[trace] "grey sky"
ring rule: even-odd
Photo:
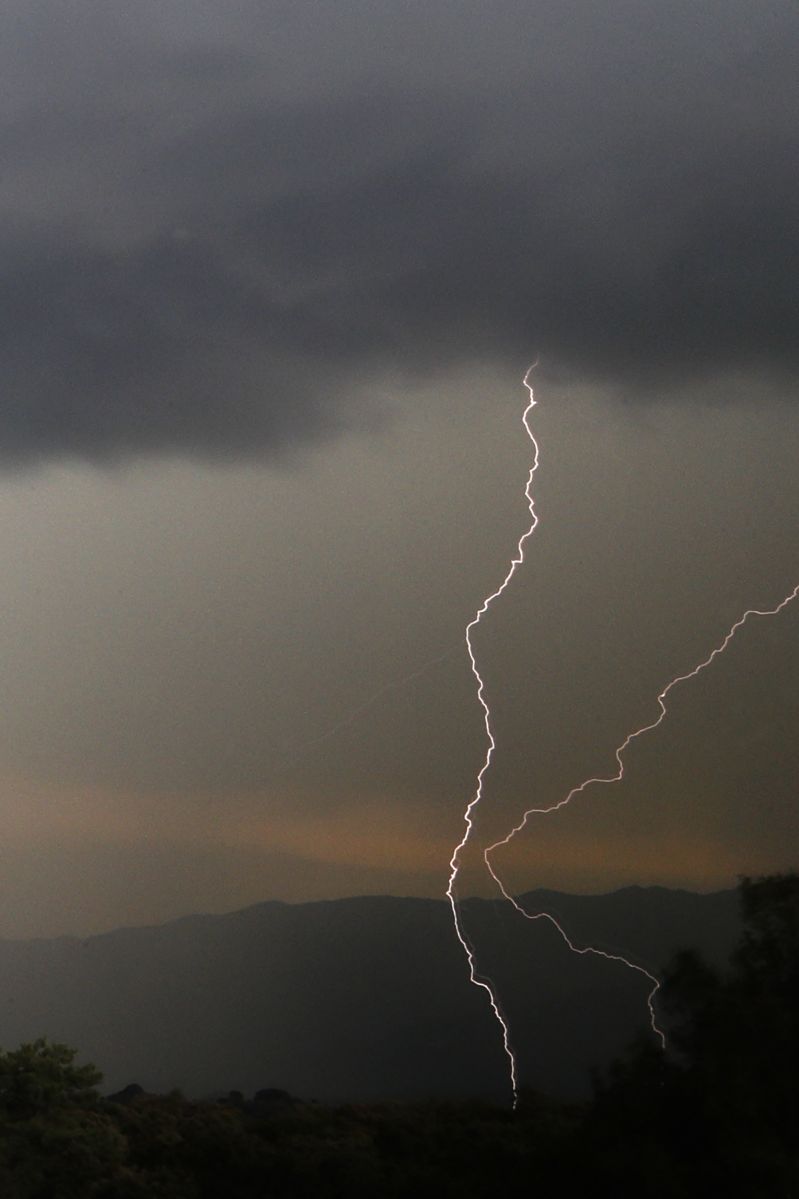
[[[612,746],[647,717],[662,683],[704,656],[746,605],[775,602],[797,582],[796,249],[797,10],[793,4],[708,3],[358,4],[10,4],[0,58],[5,82],[1,452],[0,807],[5,932],[78,931],[257,900],[374,891],[439,894],[484,743],[462,643],[463,625],[500,577],[525,519],[521,375],[538,352],[539,526],[525,573],[479,636],[501,744],[477,838],[500,835],[533,795],[553,798],[612,761]],[[625,792],[595,796],[556,825],[532,828],[506,865],[516,885],[603,888],[634,880],[723,886],[740,870],[787,866],[796,837],[796,614],[753,630],[724,671],[675,703],[674,724],[642,754]],[[370,695],[430,662],[422,675],[349,718]],[[485,886],[469,860],[464,888]]]
[[[157,451],[214,457],[278,449],[359,422],[352,400],[378,381],[421,378],[463,362],[525,359],[533,345],[563,371],[637,394],[688,385],[730,369],[786,379],[796,370],[794,149],[799,107],[794,56],[799,19],[794,4],[615,2],[471,3],[118,4],[13,4],[6,10],[2,65],[8,96],[2,133],[5,166],[2,305],[7,399],[0,422],[0,443],[7,460],[72,455],[103,458]]]

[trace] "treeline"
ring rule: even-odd
[[[100,1074],[91,1066],[77,1064],[75,1050],[43,1040],[0,1054],[0,1195],[5,1199],[308,1199],[361,1197],[461,1199],[555,1194],[564,1199],[611,1187],[616,1195],[655,1199],[715,1195],[785,1199],[799,1194],[799,877],[793,874],[741,882],[743,935],[726,971],[719,974],[688,951],[672,963],[661,989],[660,1017],[668,1030],[669,1050],[664,1054],[644,1038],[596,1084],[593,1101],[575,1106],[524,1093],[515,1112],[481,1103],[437,1103],[325,1106],[296,1100],[280,1091],[264,1091],[249,1099],[235,1093],[217,1102],[191,1102],[178,1093],[152,1097],[133,1087],[106,1099],[99,1094]]]

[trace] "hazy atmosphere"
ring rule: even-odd
[[[546,0],[482,3],[137,0],[137,4],[8,0],[2,23],[2,401],[0,405],[0,936],[84,933],[257,902],[371,894],[442,896],[485,745],[463,640],[463,627],[501,578],[528,517],[523,492],[532,449],[521,425],[524,372],[535,357],[538,527],[523,571],[474,637],[495,716],[498,752],[461,877],[461,894],[491,894],[478,847],[505,834],[525,808],[552,803],[587,776],[614,771],[613,750],[630,730],[655,718],[657,692],[707,655],[747,606],[774,607],[799,581],[799,455],[796,190],[799,10],[793,0]],[[606,891],[634,881],[710,890],[795,863],[799,815],[799,600],[774,619],[749,621],[724,658],[673,695],[668,722],[630,754],[625,785],[589,791],[560,813],[533,820],[497,863],[515,890]]]

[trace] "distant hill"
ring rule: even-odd
[[[134,1081],[154,1092],[178,1087],[193,1097],[236,1088],[248,1094],[270,1085],[319,1100],[476,1096],[508,1098],[507,1061],[484,991],[469,985],[463,952],[454,935],[449,908],[444,900],[365,897],[291,905],[270,901],[229,915],[188,917],[160,926],[120,930],[86,939],[0,941],[0,1043],[8,1048],[40,1035],[68,1043],[103,1070],[109,1092]],[[590,1067],[604,1066],[646,1022],[646,978],[612,962],[571,954],[549,921],[525,922],[506,902],[469,899],[462,904],[464,926],[475,947],[479,969],[495,981],[511,1030],[523,1084],[553,1094],[579,1096],[587,1091]],[[725,958],[739,931],[736,892],[702,895],[659,888],[626,888],[604,896],[575,896],[538,890],[522,897],[526,909],[555,912],[575,942],[623,952],[656,972],[677,949],[691,944],[717,961]]]

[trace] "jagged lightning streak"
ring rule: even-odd
[[[475,794],[464,811],[464,835],[454,850],[450,863],[450,875],[446,894],[451,907],[455,931],[467,958],[470,981],[487,993],[491,1008],[501,1028],[504,1050],[509,1061],[514,1108],[518,1100],[517,1064],[510,1040],[509,1026],[502,1012],[496,990],[490,980],[477,972],[474,951],[462,925],[457,894],[457,883],[462,855],[474,829],[473,814],[482,799],[484,778],[491,764],[496,744],[492,729],[490,708],[486,700],[484,682],[478,668],[472,642],[472,633],[495,600],[503,594],[524,558],[524,545],[539,524],[532,493],[532,486],[539,459],[539,447],[529,422],[530,414],[536,402],[529,378],[535,362],[524,376],[523,384],[528,393],[528,402],[522,417],[524,427],[533,447],[533,458],[525,489],[531,522],[518,541],[516,553],[500,586],[486,598],[465,630],[465,642],[472,672],[477,683],[477,696],[483,711],[487,745],[485,758],[478,774]],[[491,856],[524,829],[531,815],[556,812],[592,785],[619,783],[624,778],[624,755],[633,741],[659,727],[667,715],[666,698],[675,687],[696,677],[724,652],[740,628],[753,616],[774,617],[799,596],[799,584],[776,605],[769,609],[748,608],[708,656],[687,673],[674,677],[657,696],[659,712],[655,719],[630,733],[614,752],[618,768],[612,776],[587,778],[557,802],[548,807],[527,809],[518,824],[503,838],[483,849],[484,863],[504,898],[528,920],[546,919],[554,926],[569,949],[577,955],[592,955],[616,962],[645,976],[652,985],[647,1000],[652,1029],[665,1048],[665,1036],[657,1023],[654,1001],[661,982],[645,968],[621,955],[590,946],[577,947],[553,914],[545,912],[529,913],[508,890],[492,864]]]
[[[528,393],[528,402],[523,413],[522,422],[533,447],[533,455],[524,494],[527,500],[530,517],[530,525],[518,540],[516,553],[500,586],[485,599],[473,618],[466,627],[464,636],[471,669],[477,684],[477,697],[482,707],[487,744],[486,755],[478,774],[475,794],[464,811],[464,832],[461,840],[455,848],[450,863],[450,875],[446,895],[450,903],[455,931],[467,958],[470,981],[487,993],[492,1010],[501,1028],[504,1050],[509,1062],[514,1108],[518,1099],[516,1059],[510,1042],[509,1027],[500,1007],[495,988],[488,978],[477,974],[474,951],[463,929],[457,894],[457,882],[462,855],[473,830],[473,812],[482,799],[483,782],[491,763],[496,744],[492,730],[490,709],[485,697],[485,688],[477,664],[472,642],[472,633],[495,600],[503,594],[524,558],[524,546],[539,524],[531,488],[539,460],[539,447],[529,422],[532,410],[536,403],[533,390],[529,378],[537,363],[533,363],[524,375],[523,384]]]
[[[591,955],[615,962],[645,976],[652,985],[647,997],[647,1004],[652,1030],[659,1039],[663,1049],[666,1045],[665,1034],[658,1024],[654,1005],[655,997],[661,985],[660,980],[644,967],[617,953],[613,953],[591,946],[578,947],[573,942],[557,919],[550,913],[544,911],[531,913],[506,889],[503,882],[490,861],[490,852],[510,840],[510,836],[483,850],[483,856],[488,870],[503,896],[519,914],[532,921],[545,919],[553,925],[569,949],[579,956]],[[556,810],[553,808],[540,811]]]
[[[595,785],[618,783],[624,778],[624,755],[632,742],[659,727],[667,715],[666,698],[675,687],[696,677],[725,651],[736,634],[751,617],[770,617],[778,614],[799,595],[799,583],[776,606],[767,609],[749,608],[735,621],[719,644],[691,670],[672,679],[657,696],[659,712],[655,719],[630,733],[614,751],[618,769],[615,774],[605,777],[592,777],[585,780],[556,803],[548,807],[527,809],[519,822],[506,836],[483,850],[483,857],[488,870],[502,894],[520,914],[531,920],[545,918],[553,924],[571,950],[579,954],[591,954],[615,961],[643,974],[654,984],[648,998],[651,1027],[665,1047],[665,1037],[656,1020],[654,1000],[660,985],[659,980],[647,970],[621,955],[609,953],[593,947],[580,948],[574,945],[561,925],[549,912],[529,913],[507,889],[492,864],[491,855],[498,849],[509,844],[514,837],[524,829],[530,817],[535,814],[548,814],[567,806],[573,798]]]

